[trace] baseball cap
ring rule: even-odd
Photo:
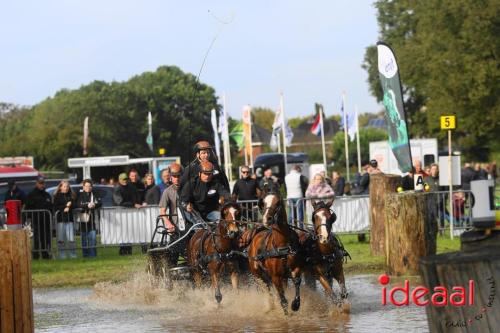
[[[377,160],[373,159],[372,160],[371,159],[369,163],[372,167],[376,168],[378,165],[378,164]]]
[[[127,180],[128,178],[127,174],[125,173],[121,173],[118,178],[120,181],[123,180]]]
[[[40,176],[36,178],[36,182],[39,183],[43,183],[45,182],[45,178],[41,176]]]

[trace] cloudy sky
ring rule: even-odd
[[[361,67],[366,46],[376,42],[378,29],[372,1],[240,1],[92,0],[65,0],[23,1],[5,0],[0,3],[0,32],[2,47],[0,66],[0,101],[32,106],[63,88],[75,89],[94,80],[123,81],[134,75],[153,70],[162,65],[176,65],[184,71],[197,74],[210,43],[216,38],[201,75],[201,81],[214,87],[219,95],[226,94],[227,107],[231,116],[239,119],[243,104],[276,108],[279,104],[279,93],[283,91],[285,111],[288,117],[312,115],[314,102],[324,103],[326,114],[339,114],[342,90],[346,92],[347,109],[352,110],[356,104],[360,112],[378,112],[380,106],[368,91],[367,74]]]

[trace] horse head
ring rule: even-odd
[[[314,227],[314,231],[321,245],[329,243],[332,226],[336,219],[336,215],[330,211],[330,207],[334,200],[326,202],[321,200],[319,201],[313,201],[312,203],[314,210],[312,217]]]
[[[220,224],[227,229],[227,236],[232,239],[236,238],[239,233],[239,229],[237,224],[237,220],[239,220],[240,214],[240,207],[236,203],[232,202],[226,202],[222,208],[221,211],[222,220],[225,222]]]

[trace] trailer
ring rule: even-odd
[[[401,175],[403,174],[399,168],[398,163],[387,141],[378,141],[376,142],[370,142],[369,146],[370,152],[370,159],[374,159],[377,160],[379,167],[383,173],[397,174]],[[425,139],[410,139],[410,146],[413,165],[417,161],[422,162],[422,168],[438,161],[438,143],[436,138],[429,138]]]

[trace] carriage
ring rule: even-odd
[[[348,255],[338,238],[331,233],[331,227],[334,221],[334,214],[330,209],[330,205],[321,204],[315,205],[312,220],[313,230],[308,230],[288,225],[284,205],[279,194],[265,191],[259,203],[262,221],[243,221],[239,219],[241,207],[234,203],[227,203],[221,207],[221,218],[219,222],[206,222],[198,214],[194,223],[188,223],[183,209],[178,210],[179,223],[173,232],[168,231],[163,221],[163,216],[157,216],[156,225],[149,249],[149,272],[166,281],[168,286],[172,286],[172,282],[176,280],[193,281],[196,286],[200,286],[203,273],[209,273],[215,293],[215,298],[220,304],[222,297],[219,286],[220,276],[224,268],[228,265],[233,289],[238,287],[238,273],[247,273],[238,269],[238,261],[247,261],[249,270],[255,277],[262,279],[270,291],[272,284],[278,292],[283,310],[287,314],[288,303],[284,295],[283,279],[291,278],[295,286],[295,298],[292,304],[292,310],[296,311],[300,306],[300,287],[303,273],[316,277],[334,303],[339,304],[347,298],[342,265]],[[340,299],[335,296],[331,287],[332,277],[337,280],[341,288]]]

